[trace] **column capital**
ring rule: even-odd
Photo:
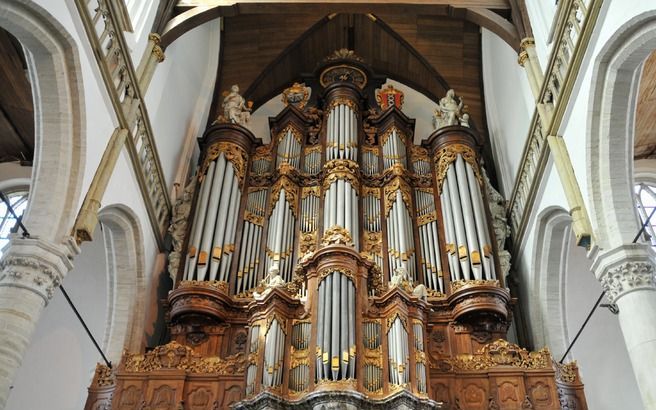
[[[597,254],[592,265],[592,270],[604,289],[610,302],[614,303],[623,296],[634,291],[656,291],[656,253],[648,244],[628,244]]]
[[[79,253],[79,249],[73,238],[69,237],[61,244],[55,244],[39,238],[27,238],[13,237],[10,242],[0,262],[0,287],[18,287],[32,291],[43,298],[46,305],[52,297],[56,288],[61,284],[66,273],[73,268],[72,260],[73,256]]]

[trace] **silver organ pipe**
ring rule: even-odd
[[[278,140],[277,154],[276,167],[279,168],[284,162],[299,170],[301,150],[301,142],[299,132],[292,127],[288,127],[280,133]]]
[[[389,190],[386,187],[386,200],[388,203],[386,206],[387,217],[389,261],[390,265],[390,279],[400,267],[404,269],[411,281],[417,280],[415,269],[415,255],[414,248],[413,223],[408,204],[404,201],[403,194],[400,188]]]
[[[303,168],[304,172],[311,175],[315,175],[319,173],[321,169],[321,146],[317,145],[309,148],[305,148],[305,153],[304,166]]]
[[[305,145],[298,119],[283,127],[270,145],[256,147],[249,169],[247,160],[239,168],[229,154],[220,150],[202,168],[184,273],[185,280],[229,282],[230,289],[245,306],[250,298],[265,309],[252,319],[248,342],[248,362],[245,373],[247,395],[258,394],[261,387],[292,394],[306,392],[316,382],[362,379],[364,388],[375,396],[392,390],[389,385],[402,386],[412,382],[414,390],[426,396],[429,373],[426,359],[425,324],[418,320],[412,309],[381,308],[389,318],[377,317],[364,307],[359,295],[383,296],[389,288],[379,277],[363,276],[378,271],[361,257],[369,258],[382,272],[387,264],[390,281],[395,274],[405,274],[412,287],[421,281],[431,292],[450,293],[445,287],[439,235],[444,235],[451,280],[497,279],[477,165],[461,152],[438,171],[429,161],[427,149],[413,145],[411,140],[394,125],[377,141],[371,136],[358,159],[359,115],[353,102],[341,94],[334,97],[322,121],[321,144]],[[285,293],[299,285],[301,292],[289,296],[305,307],[309,316],[295,316],[299,310],[271,308],[266,298],[272,294],[284,303]],[[343,248],[324,249],[332,244],[347,244],[343,230],[348,231],[357,253]],[[271,293],[273,273],[289,284]],[[430,181],[434,169],[441,179],[436,191]],[[356,346],[365,350],[357,358],[363,362],[356,375]],[[334,266],[321,257],[340,254]],[[310,274],[295,276],[298,264]],[[335,228],[324,243],[319,236]],[[239,241],[239,255],[234,255],[235,241]],[[412,289],[402,285],[399,291],[412,293]],[[242,184],[251,184],[243,196]],[[440,192],[440,213],[435,192]],[[361,270],[354,274],[349,263]],[[307,296],[316,297],[308,305]]]
[[[193,232],[190,238],[188,258],[185,268],[184,279],[189,280],[214,280],[227,281],[235,242],[235,232],[237,224],[241,198],[240,178],[233,163],[235,146],[219,143],[216,158],[212,159],[201,184],[201,191],[195,212]],[[233,151],[230,155],[231,160],[227,160],[227,151]]]
[[[236,288],[236,293],[244,292],[255,287],[262,278],[258,276],[259,268],[259,252],[264,220],[267,195],[267,188],[251,188],[247,197],[242,234],[241,250],[238,265]]]
[[[383,160],[385,170],[395,164],[399,164],[406,168],[406,148],[403,135],[395,128],[391,128],[383,137]]]
[[[263,386],[268,387],[274,387],[282,384],[283,370],[283,364],[285,341],[285,330],[276,317],[270,323],[265,338],[264,351],[264,368],[262,382]]]
[[[292,360],[289,372],[289,382],[288,386],[290,390],[297,392],[302,392],[308,388],[310,379],[309,370],[310,372],[309,360],[301,359],[296,362]],[[309,347],[311,332],[311,322],[300,322],[293,324],[290,344],[294,350],[298,352],[307,351]]]
[[[389,368],[390,373],[389,378],[390,383],[396,385],[403,385],[409,381],[408,372],[409,353],[408,338],[408,334],[402,319],[397,315],[389,324],[387,336],[388,342]]]
[[[415,190],[417,221],[422,259],[420,266],[422,267],[424,283],[428,288],[444,293],[444,287],[442,270],[439,249],[437,218],[436,207],[432,188],[417,188]]]
[[[382,390],[383,386],[383,368],[382,357],[381,334],[381,325],[379,321],[374,320],[363,322],[363,341],[364,349],[370,354],[365,354],[365,361],[363,365],[364,374],[363,377],[364,388],[371,392],[378,392]]]
[[[420,393],[426,393],[427,391],[426,359],[424,344],[423,327],[424,329],[423,323],[420,321],[415,319],[413,322],[414,346],[416,353],[416,363],[415,365],[417,389]]]
[[[255,325],[251,327],[250,332],[248,350],[250,356],[257,353],[259,349],[260,329],[260,325]],[[247,395],[253,394],[255,386],[256,377],[257,369],[257,364],[254,362],[250,362],[247,369],[246,392]]]
[[[357,146],[358,132],[357,125],[358,121],[357,114],[348,103],[337,102],[328,113],[327,127],[327,148],[326,157],[327,161],[338,159],[348,159],[353,161],[357,160]]]
[[[361,166],[362,171],[365,175],[370,176],[375,175],[379,173],[379,151],[377,147],[364,147],[362,151]]]
[[[446,227],[445,231],[447,246],[449,253],[449,265],[451,269],[452,280],[488,279],[496,279],[495,265],[491,249],[490,238],[479,181],[471,164],[459,152],[448,166],[445,179],[442,183],[442,190],[441,197]]]
[[[317,323],[317,381],[324,379],[333,380],[341,380],[354,377],[355,373],[355,286],[351,278],[341,271],[332,271],[323,278],[319,285],[319,294],[318,307],[319,317]]]
[[[263,276],[266,276],[274,271],[280,275],[285,282],[291,281],[294,261],[294,235],[296,223],[295,213],[291,201],[295,201],[295,194],[288,199],[288,194],[284,187],[280,187],[278,197],[269,218],[268,236],[266,244],[266,255],[265,272]]]

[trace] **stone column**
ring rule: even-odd
[[[650,246],[645,244],[629,244],[598,254],[591,268],[606,292],[607,299],[619,307],[619,321],[634,372],[641,394],[645,409],[656,409],[656,320],[656,282],[655,278],[656,254]]]
[[[52,297],[56,289],[61,283],[66,273],[72,269],[71,257],[79,251],[71,237],[65,245],[57,245],[41,239],[33,239],[13,238],[0,263],[0,410],[5,407],[13,380],[29,344],[37,322],[44,308]]]

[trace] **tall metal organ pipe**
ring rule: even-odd
[[[317,351],[316,381],[324,379],[333,380],[341,380],[355,377],[355,286],[351,278],[341,271],[331,271],[320,281],[318,294]]]
[[[219,141],[209,152],[205,167],[206,171],[202,177],[199,197],[196,206],[193,226],[189,241],[189,250],[185,267],[184,280],[215,281],[228,281],[230,267],[235,245],[235,234],[241,198],[241,181],[244,175],[238,173],[238,169],[242,172],[245,165],[246,152],[234,144]]]
[[[496,280],[495,263],[491,243],[485,208],[476,158],[476,154],[472,148],[463,144],[454,143],[441,148],[436,155],[436,160],[438,176],[438,187],[441,191],[440,197],[444,216],[446,245],[451,275],[451,280]]]

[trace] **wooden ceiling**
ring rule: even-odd
[[[639,86],[637,109],[635,120],[634,159],[656,158],[656,56],[656,52],[653,52],[644,63],[642,75]]]
[[[34,153],[34,117],[33,104],[30,84],[27,75],[27,69],[22,48],[19,42],[6,31],[0,28],[0,83],[2,87],[0,94],[0,162],[22,161],[26,163],[31,163]]]
[[[220,61],[211,118],[219,114],[223,92],[233,84],[239,85],[246,99],[254,101],[254,109],[264,103],[305,74],[313,72],[318,62],[339,48],[351,48],[368,63],[376,74],[386,76],[411,86],[437,102],[451,87],[464,98],[474,123],[485,134],[482,85],[480,27],[462,18],[436,14],[424,14],[425,8],[405,6],[402,13],[395,9],[383,9],[377,14],[275,14],[241,14],[224,18]]]

